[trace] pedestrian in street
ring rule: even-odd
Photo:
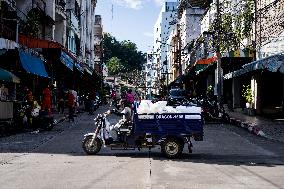
[[[68,94],[67,95],[67,100],[68,98],[67,104],[69,111],[69,122],[73,121],[74,123],[74,119],[75,103],[75,98],[72,92],[72,90],[69,90]]]
[[[95,108],[94,104],[96,99],[96,94],[97,94],[95,90],[93,89],[90,94],[89,98],[90,102],[90,107],[89,114],[92,115],[94,114]]]
[[[126,103],[128,104],[127,107],[132,107],[132,106],[134,102],[134,94],[133,96],[132,91],[133,90],[129,89],[126,94]]]
[[[8,100],[9,95],[9,91],[7,87],[3,84],[2,83],[0,90],[0,100],[5,100],[3,101]]]
[[[43,97],[42,106],[42,110],[47,111],[50,115],[51,113],[51,102],[52,104],[51,99],[52,97],[50,87],[48,84],[47,86],[43,91]]]
[[[75,99],[75,100],[74,104],[75,102],[74,107],[74,114],[78,113],[77,112],[77,108],[79,107],[78,99],[78,95],[77,91],[73,90],[72,89],[72,93]]]
[[[63,114],[64,112],[64,105],[65,107],[64,100],[65,94],[63,89],[59,89],[58,92],[57,96],[58,104],[57,103],[58,113],[59,113]]]

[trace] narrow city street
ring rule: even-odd
[[[6,189],[15,188],[27,188],[31,189],[40,188],[152,188],[219,188],[256,188],[277,189],[284,188],[283,174],[284,170],[284,147],[283,143],[272,142],[260,137],[253,135],[242,129],[234,126],[215,123],[205,125],[205,136],[203,142],[194,142],[193,154],[189,155],[185,146],[183,157],[179,159],[170,160],[163,157],[159,149],[136,151],[112,151],[103,148],[99,154],[94,156],[89,156],[84,153],[81,146],[84,134],[94,130],[93,119],[95,117],[82,112],[76,119],[75,123],[64,122],[57,125],[53,131],[34,134],[26,133],[0,139],[0,188]],[[106,111],[108,107],[100,107],[95,114]],[[117,119],[111,116],[110,121],[114,123]]]

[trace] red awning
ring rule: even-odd
[[[19,42],[20,44],[25,46],[29,48],[55,48],[63,50],[66,53],[76,62],[77,62],[81,65],[83,64],[78,62],[76,57],[71,53],[62,45],[59,43],[58,42],[41,39],[33,38],[23,35],[20,34],[19,37]]]
[[[217,57],[210,57],[212,58],[201,59],[195,62],[195,65],[202,64],[208,65],[212,63],[213,62],[217,61]]]
[[[201,59],[200,59],[193,64],[187,67],[186,72],[187,73],[191,71],[192,69],[198,65],[208,65],[216,61],[217,61],[217,57],[209,57],[211,58]]]
[[[28,47],[29,48],[61,48],[62,46],[61,44],[57,42],[51,41],[40,39],[33,38],[23,35],[19,35],[19,42],[20,44]]]

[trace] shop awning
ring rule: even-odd
[[[75,62],[75,66],[78,71],[82,73],[84,73],[84,69],[79,63]]]
[[[63,64],[68,68],[73,71],[74,66],[75,62],[74,61],[68,54],[63,51],[61,51],[61,55],[60,59]]]
[[[20,79],[12,73],[4,69],[0,68],[0,80],[8,82],[19,83],[20,83]]]
[[[93,72],[89,67],[85,66],[84,68],[87,73],[91,75],[92,75]]]
[[[32,38],[24,35],[19,34],[19,42],[20,44],[28,47],[29,48],[46,48],[50,49],[57,48],[62,48],[62,45],[60,43],[53,41],[52,41],[41,39]]]
[[[229,79],[240,76],[247,73],[258,70],[267,70],[271,72],[275,72],[280,71],[278,72],[284,73],[284,54],[278,54],[262,59],[258,60],[242,66],[243,68],[239,70],[224,75],[224,79]]]
[[[0,38],[0,49],[14,49],[19,47],[18,43],[15,42],[8,39]]]
[[[45,68],[44,63],[40,58],[33,56],[23,51],[19,51],[20,61],[24,69],[29,73],[30,73],[44,77],[49,77],[47,73]]]

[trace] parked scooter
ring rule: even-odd
[[[221,104],[221,107],[217,101],[213,99],[209,99],[205,97],[200,97],[195,99],[196,103],[202,107],[202,114],[205,120],[205,121],[209,121],[220,120],[227,122],[230,120],[229,116],[225,111],[224,107]]]

